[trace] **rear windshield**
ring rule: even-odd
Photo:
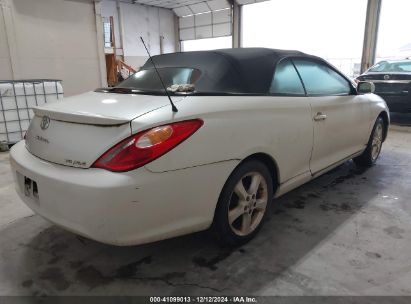
[[[140,91],[157,92],[163,92],[164,90],[155,69],[145,69],[137,72],[116,86],[116,88],[128,88],[135,89]],[[198,70],[193,68],[177,67],[171,67],[167,68],[158,68],[158,72],[159,72],[164,83],[167,89],[173,85],[178,85],[191,84],[195,85],[196,81],[200,78],[201,72]]]
[[[378,63],[371,68],[370,68],[368,72],[377,72],[386,73],[390,72],[392,73],[411,72],[411,61],[404,61],[392,62],[384,61]]]

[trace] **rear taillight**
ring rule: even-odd
[[[118,172],[133,170],[146,164],[156,159],[169,151],[185,140],[198,130],[203,125],[203,121],[199,119],[178,122],[153,128],[145,131],[140,132],[132,136],[127,138],[116,145],[103,154],[91,167],[100,168]]]

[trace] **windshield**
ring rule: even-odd
[[[119,84],[114,88],[128,88],[135,89],[140,91],[159,92],[163,92],[164,89],[158,76],[155,69],[151,68],[152,69],[147,69],[141,70],[131,76]],[[196,81],[200,78],[201,73],[198,69],[188,68],[171,67],[167,68],[157,68],[167,89],[175,85],[184,85],[189,84],[194,85]]]
[[[411,72],[411,61],[401,61],[393,62],[383,61],[378,63],[368,70],[368,72],[375,72],[388,73],[388,72],[392,73]]]

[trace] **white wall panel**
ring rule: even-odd
[[[178,16],[181,17],[181,16],[185,16],[193,14],[191,10],[186,6],[181,6],[183,7],[180,7],[173,9],[174,13]]]
[[[37,78],[54,78],[63,80],[65,95],[71,95],[93,90],[102,85],[100,75],[99,52],[97,45],[96,22],[93,1],[40,0],[14,0],[9,2],[13,21],[13,36],[15,45],[16,67],[14,74],[14,79]],[[0,19],[0,79],[10,79],[9,68],[7,57],[4,57],[4,47],[3,38],[4,21],[1,14]]]
[[[229,9],[225,9],[223,10],[215,11],[211,14],[213,14],[213,23],[226,23],[224,22],[230,23],[231,21],[231,10]]]
[[[197,14],[199,15],[194,15],[195,19],[195,26],[197,27],[207,25],[211,25],[212,23],[212,16],[211,12],[207,12],[209,13]]]
[[[159,13],[160,33],[164,38],[163,43],[163,52],[166,53],[174,52],[176,51],[176,47],[175,43],[176,39],[175,34],[175,28],[174,21],[175,23],[174,17],[175,19],[174,13],[170,10],[164,9],[160,9]]]
[[[175,52],[174,14],[171,10],[150,6],[120,2],[121,21],[123,30],[124,56],[126,63],[137,69],[143,65],[148,57],[139,37],[142,36],[146,43],[149,50],[152,55],[156,55],[160,54],[160,36],[164,36],[163,43],[163,52]]]
[[[183,40],[192,40],[196,38],[195,35],[194,27],[190,28],[184,29],[180,29],[180,39]]]
[[[227,36],[231,35],[231,24],[227,23],[222,23],[224,24],[213,24],[213,36],[216,37]]]
[[[140,40],[140,35],[145,40],[149,48],[148,34],[148,20],[147,13],[148,7],[144,6],[136,5],[125,3],[120,3],[120,8],[122,19],[121,21],[123,25],[123,40],[124,56],[145,56],[146,54],[143,46]]]
[[[148,37],[148,41],[150,49],[150,53],[155,54],[160,54],[160,18],[159,11],[163,9],[146,6],[148,13],[146,16],[148,17],[147,23],[148,27],[147,35]]]
[[[193,5],[189,5],[190,10],[191,8],[192,13],[197,14],[206,12],[210,11],[210,9],[206,2],[201,2]]]
[[[196,27],[195,30],[195,37],[196,39],[211,38],[213,35],[213,30],[211,25],[209,25],[207,26]]]
[[[189,16],[181,17],[179,19],[180,41],[206,38],[227,36],[231,35],[232,29],[232,9],[224,9],[216,11],[210,11],[210,8],[209,11],[205,13],[195,14]]]
[[[12,76],[11,63],[11,59],[10,57],[8,45],[7,38],[4,25],[4,20],[3,13],[0,6],[0,80],[10,80],[14,77]]]
[[[180,28],[183,28],[194,27],[194,15],[190,16],[184,17],[179,18],[179,24]]]
[[[208,6],[213,10],[213,11],[231,7],[230,3],[226,0],[214,0],[210,1],[207,1]]]

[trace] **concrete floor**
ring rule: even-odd
[[[411,132],[391,130],[377,165],[365,171],[359,170],[350,162],[284,196],[277,201],[271,218],[256,238],[241,248],[231,251],[218,248],[207,233],[200,233],[147,245],[131,247],[113,247],[80,238],[53,225],[34,214],[21,203],[14,191],[7,153],[0,153],[0,295],[210,295],[215,294],[236,295],[240,294],[253,295],[411,295]]]

